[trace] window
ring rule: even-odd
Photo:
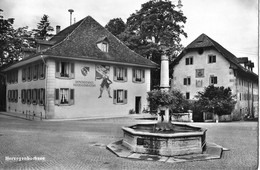
[[[186,65],[193,65],[193,57],[189,57],[187,58],[186,59]]]
[[[184,79],[184,85],[190,85],[191,83],[191,78],[189,77],[185,78]]]
[[[108,43],[104,41],[97,44],[97,45],[100,50],[104,52],[108,52]]]
[[[31,104],[31,89],[27,89],[27,94],[26,98],[27,100],[27,104]]]
[[[18,100],[18,90],[8,90],[8,101],[11,102],[16,102],[17,104]]]
[[[45,67],[44,63],[40,63],[38,66],[38,75],[39,79],[44,79],[45,77]]]
[[[32,96],[32,104],[36,105],[37,103],[37,89],[33,89],[31,90]]]
[[[217,77],[212,75],[211,77],[210,75],[210,84],[217,84]]]
[[[204,69],[196,69],[196,78],[199,78],[204,77]]]
[[[64,88],[60,88],[62,89],[55,89],[55,104],[58,105],[70,105],[74,104],[74,98],[75,94],[74,93],[74,89]]]
[[[74,78],[74,63],[66,62],[60,62],[56,61],[56,77],[59,78]]]
[[[14,83],[18,83],[18,70],[13,70],[15,71],[11,71],[7,73],[7,83],[11,84]]]
[[[119,67],[114,67],[114,81],[121,81],[126,82],[127,80],[127,68]]]
[[[26,80],[26,72],[27,72],[26,68],[23,68],[22,71],[22,81],[25,82]]]
[[[188,92],[186,92],[186,99],[190,99],[190,93]]]
[[[45,101],[45,89],[41,88],[42,89],[38,89],[38,95],[37,96],[39,97],[37,97],[39,101],[39,105],[44,105]]]
[[[127,102],[127,96],[128,98],[127,94],[127,90],[119,89],[118,90],[114,90],[113,103],[116,104],[126,104]]]
[[[211,63],[216,63],[216,55],[209,55],[208,58],[208,62]]]
[[[31,72],[31,67],[30,65],[27,69],[27,81],[31,81],[31,77],[32,71]]]
[[[24,89],[22,90],[21,91],[21,101],[24,105],[26,102],[26,90]]]
[[[33,70],[32,74],[32,78],[33,80],[37,80],[38,78],[38,69],[39,65],[37,64],[33,66],[32,65],[32,70]]]
[[[133,69],[133,82],[137,82],[144,83],[145,81],[145,70],[141,69]]]

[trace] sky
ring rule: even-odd
[[[258,36],[258,0],[181,0],[183,5],[182,10],[187,19],[187,21],[184,26],[184,31],[188,34],[188,38],[182,37],[181,44],[185,47],[200,35],[204,33],[216,41],[232,53],[237,57],[247,57],[255,63],[254,72],[258,74]],[[110,19],[117,18],[122,18],[125,22],[128,17],[137,10],[140,10],[143,3],[148,2],[148,0],[0,0],[0,8],[5,11],[1,14],[6,18],[15,18],[14,27],[16,28],[25,26],[29,26],[30,29],[37,27],[37,24],[41,19],[44,14],[48,15],[52,26],[60,25],[62,30],[63,29],[70,25],[70,15],[67,9],[73,9],[73,21],[78,21],[89,15],[93,17],[99,23],[104,26],[108,23]],[[178,0],[172,0],[172,4],[177,4]]]

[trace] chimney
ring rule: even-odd
[[[58,24],[56,27],[56,33],[57,35],[60,31],[60,27],[61,28]]]

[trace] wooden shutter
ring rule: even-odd
[[[127,104],[127,99],[128,97],[127,90],[122,91],[124,92],[124,96],[123,101],[124,104]]]
[[[127,82],[127,68],[124,68],[124,81]]]
[[[75,72],[74,63],[70,63],[70,78],[75,78]]]
[[[74,96],[75,98],[74,93],[74,89],[70,89],[69,94],[70,98],[69,99],[69,104],[72,105],[74,104]]]
[[[117,91],[115,90],[113,90],[113,103],[116,104],[117,102]]]
[[[55,73],[55,77],[60,77],[60,62],[56,61],[55,64],[55,68],[56,72]]]
[[[113,80],[116,81],[117,80],[117,76],[116,71],[117,71],[117,67],[114,67],[114,73]]]
[[[43,95],[42,102],[45,107],[45,90],[46,89],[42,88],[42,93]]]
[[[184,78],[184,85],[187,85],[187,78]]]
[[[135,69],[133,67],[133,71],[132,74],[133,72],[132,81],[135,82],[136,82],[136,78]]]
[[[145,70],[141,70],[142,75],[140,76],[142,76],[141,81],[143,84],[145,81]]]
[[[59,89],[55,89],[55,105],[59,105],[60,103]]]
[[[214,83],[217,84],[217,77],[214,77]]]
[[[18,90],[15,90],[15,102],[18,102]]]

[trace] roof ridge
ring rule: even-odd
[[[44,52],[45,52],[59,45],[65,41],[66,41],[69,36],[74,33],[77,28],[79,28],[86,19],[87,17],[91,17],[89,16],[86,17],[79,21],[77,22],[81,22],[78,26],[73,29],[65,38],[56,44],[55,44],[52,46],[44,50],[41,51]],[[64,31],[66,29],[65,27]]]

